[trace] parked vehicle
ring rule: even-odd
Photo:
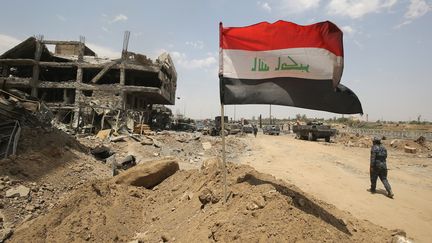
[[[244,125],[242,129],[243,133],[253,133],[253,129],[254,129],[252,125],[251,124],[247,124],[245,125]]]
[[[229,134],[233,134],[232,135],[240,133],[242,130],[242,128],[240,124],[234,123],[230,123],[225,125],[225,129],[227,130]]]
[[[196,126],[196,131],[200,132],[204,135],[206,135],[210,134],[210,128],[206,125],[202,123],[197,123]]]
[[[263,132],[264,134],[273,135],[279,135],[280,133],[280,127],[277,125],[268,125],[263,128]]]
[[[319,122],[308,122],[307,125],[297,125],[293,126],[293,132],[296,133],[296,134],[298,138],[311,141],[315,141],[320,138],[324,138],[326,142],[330,142],[330,137],[335,135],[337,131],[336,129],[332,129],[329,125],[323,125],[323,123]]]
[[[192,132],[196,131],[196,128],[194,124],[184,123],[178,123],[174,124],[172,128],[173,128],[173,130],[177,131],[181,131]]]

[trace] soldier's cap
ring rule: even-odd
[[[380,143],[381,141],[382,140],[378,137],[374,137],[373,140],[374,143]]]

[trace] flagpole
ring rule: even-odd
[[[226,165],[226,159],[225,140],[225,135],[224,122],[225,124],[224,117],[224,105],[225,104],[221,103],[221,127],[222,145],[222,153],[223,167],[223,171],[224,189],[224,202],[226,205],[227,201],[227,181],[226,176],[227,172]]]

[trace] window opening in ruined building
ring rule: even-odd
[[[158,73],[135,70],[126,70],[126,75],[125,73],[126,79],[125,84],[128,85],[138,86],[157,87],[161,87],[161,81],[159,80]]]
[[[47,67],[43,67],[42,69],[41,67],[39,79],[42,81],[62,82],[69,81],[76,81],[76,76],[77,68],[75,67],[65,68]]]
[[[104,75],[100,77],[100,79],[96,81],[96,84],[118,84],[120,79],[120,73],[119,69],[112,69],[108,71],[104,74]],[[101,68],[85,68],[87,69],[83,69],[83,77],[82,82],[85,83],[90,83],[93,78],[103,69]]]
[[[8,71],[9,75],[7,76],[11,77],[28,78],[32,78],[33,74],[33,66],[23,65],[13,65],[15,66],[10,66]]]
[[[64,93],[63,89],[55,88],[42,88],[44,89],[39,89],[38,96],[38,98],[46,102],[53,102],[51,103],[63,102],[64,100]]]

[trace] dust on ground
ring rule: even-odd
[[[163,132],[145,136],[133,137],[127,136],[114,142],[93,136],[76,139],[57,130],[36,128],[24,130],[19,146],[20,150],[17,156],[1,161],[0,227],[2,236],[12,242],[54,242],[111,241],[126,242],[131,240],[193,242],[200,241],[261,241],[296,241],[389,242],[398,235],[404,235],[403,231],[394,232],[366,221],[356,219],[352,215],[318,199],[283,181],[277,180],[271,176],[258,173],[248,166],[228,163],[228,204],[223,203],[222,175],[217,157],[220,156],[221,144],[220,138],[206,136],[196,133]],[[115,184],[111,178],[111,167],[103,160],[97,160],[88,152],[101,145],[108,146],[119,159],[132,153],[140,164],[167,156],[176,157],[182,169],[152,189]],[[227,140],[228,161],[238,163],[243,156],[256,157],[255,146],[247,136],[229,136]],[[25,189],[15,194],[8,193],[21,186]],[[203,204],[202,198],[210,198],[209,203]]]
[[[388,150],[388,178],[396,197],[392,200],[386,197],[386,193],[381,183],[377,183],[378,193],[373,195],[366,190],[370,188],[369,167],[371,137],[365,137],[349,134],[330,143],[306,141],[295,139],[294,135],[270,136],[259,134],[256,139],[251,137],[245,141],[249,142],[253,152],[247,156],[240,158],[242,163],[250,165],[261,172],[271,174],[283,180],[296,185],[302,190],[326,202],[334,205],[338,208],[350,212],[356,217],[368,220],[374,223],[390,229],[399,228],[403,229],[418,242],[429,242],[432,229],[432,163],[429,150],[419,150],[414,154],[405,152],[403,148],[390,145],[391,140],[383,140]],[[414,140],[401,140],[402,144],[409,143],[416,147]],[[430,141],[426,141],[426,145],[430,147]],[[348,142],[353,146],[348,146]],[[423,146],[418,144],[419,148]]]

